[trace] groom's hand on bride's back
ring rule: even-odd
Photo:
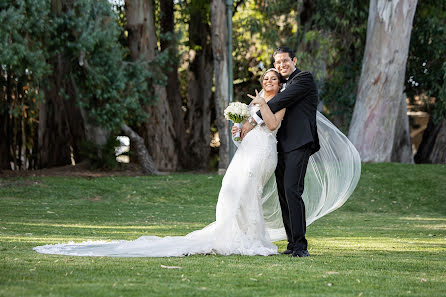
[[[250,132],[253,128],[253,127],[250,123],[246,122],[245,122],[242,127],[241,132],[241,139],[243,139],[249,131]]]

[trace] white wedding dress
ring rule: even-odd
[[[220,254],[261,255],[265,256],[277,254],[277,248],[272,241],[286,239],[275,182],[274,171],[277,163],[276,138],[277,130],[271,131],[263,125],[254,128],[239,145],[223,179],[216,208],[216,220],[206,227],[183,236],[164,237],[144,236],[132,241],[88,241],[80,243],[73,243],[38,246],[33,249],[39,253],[81,256],[142,257],[173,257],[198,254]],[[321,150],[310,158],[305,183],[305,191],[303,196],[306,206],[307,225],[308,224],[339,207],[346,201],[353,191],[359,179],[361,165],[358,152],[343,134],[318,112],[317,119]],[[259,108],[250,106],[251,115]]]

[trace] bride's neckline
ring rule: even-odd
[[[274,98],[275,94],[267,95],[265,92],[264,97],[264,98],[267,103],[270,99]]]

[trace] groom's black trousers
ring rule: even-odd
[[[308,163],[311,152],[311,143],[289,152],[278,152],[278,163],[275,172],[280,204],[281,206],[283,221],[288,240],[288,244],[287,249],[294,250],[307,250],[307,241],[305,237],[306,230],[305,207],[302,197],[304,190],[304,181]]]

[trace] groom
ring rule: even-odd
[[[304,180],[309,159],[311,155],[320,149],[316,123],[316,113],[318,101],[318,92],[312,73],[302,71],[296,68],[297,59],[290,48],[284,46],[276,49],[273,54],[273,65],[286,80],[281,92],[267,103],[273,113],[286,107],[286,112],[277,135],[278,142],[277,146],[278,156],[278,162],[275,173],[284,226],[286,231],[288,242],[287,248],[282,254],[289,254],[294,257],[304,257],[309,256],[305,235],[306,231],[305,206],[301,196],[304,190]],[[242,129],[242,137],[256,126],[263,123],[260,111],[245,123]]]

